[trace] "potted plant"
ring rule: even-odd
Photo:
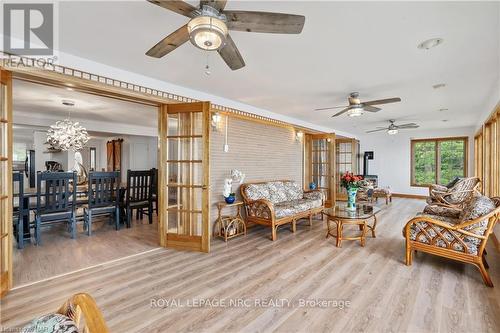
[[[347,205],[347,209],[352,210],[356,210],[356,196],[357,192],[360,187],[364,186],[365,182],[362,176],[358,175],[354,175],[353,173],[347,172],[341,176],[341,186],[345,188],[347,192],[348,198]]]
[[[232,189],[233,182],[236,182],[240,184],[244,181],[245,176],[241,171],[234,169],[232,170],[231,171],[231,178],[226,178],[224,181],[224,187],[223,194],[226,204],[230,204],[234,203],[235,199],[235,194],[232,190]]]

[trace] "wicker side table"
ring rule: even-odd
[[[223,238],[225,242],[229,239],[242,235],[246,235],[246,225],[242,217],[241,212],[241,207],[243,207],[243,201],[237,201],[231,204],[227,204],[225,201],[217,202],[218,213],[218,217],[215,223],[214,228],[214,234],[215,236]],[[231,208],[236,207],[236,215],[223,215],[222,212],[224,208]]]

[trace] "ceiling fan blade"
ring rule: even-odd
[[[371,133],[381,131],[385,131],[389,129],[387,128],[379,128],[381,129],[369,130],[371,131],[366,131],[366,133]]]
[[[193,17],[192,15],[193,11],[197,10],[197,8],[184,1],[172,0],[146,0],[149,2],[164,8],[185,16],[189,17]]]
[[[327,110],[339,108],[345,108],[349,106],[335,106],[333,107],[320,108],[314,109],[314,111],[318,111]]]
[[[305,21],[305,17],[301,15],[286,14],[266,12],[244,11],[224,11],[228,21],[227,24],[229,30],[252,32],[269,33],[294,34],[298,34],[302,31]]]
[[[227,1],[228,0],[201,0],[200,3],[201,6],[206,5],[210,6],[218,10],[222,10],[225,8]]]
[[[396,126],[400,129],[413,128],[418,128],[419,126],[419,125],[412,123],[408,124],[398,125]]]
[[[346,112],[350,110],[351,108],[352,107],[348,107],[339,112],[331,116],[334,117],[341,115]]]
[[[163,39],[150,49],[146,53],[146,55],[157,58],[160,58],[164,56],[189,40],[189,34],[188,29],[186,24],[168,36]]]
[[[366,111],[371,112],[376,112],[381,111],[381,108],[376,107],[368,105],[363,105],[363,109]]]
[[[374,100],[366,102],[363,102],[364,105],[373,105],[386,104],[398,102],[401,102],[401,98],[397,97],[395,98],[390,98],[386,99]]]
[[[224,47],[218,50],[218,52],[226,63],[232,70],[236,70],[241,68],[245,66],[245,63],[240,53],[230,35],[227,35],[226,39],[226,43]]]

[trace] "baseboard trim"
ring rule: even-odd
[[[395,197],[402,198],[419,199],[424,199],[424,200],[428,197],[424,195],[407,194],[399,193],[392,193],[392,196]]]

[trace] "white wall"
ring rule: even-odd
[[[101,161],[99,170],[107,167],[107,151],[106,142],[116,139],[123,139],[122,148],[121,174],[122,182],[126,182],[127,171],[128,169],[135,170],[145,170],[153,168],[158,168],[157,163],[157,154],[158,148],[157,137],[143,136],[137,136],[124,135],[112,137],[104,138],[103,137],[101,147],[97,147],[97,152]]]
[[[416,139],[442,137],[465,136],[469,136],[469,147],[468,170],[470,175],[474,173],[473,150],[473,143],[474,127],[468,127],[466,128],[445,129],[437,131],[417,131],[413,130],[401,131],[396,135],[390,136],[384,132],[368,135],[360,136],[360,152],[369,151],[374,151],[374,160],[369,161],[369,174],[378,175],[379,179],[379,186],[384,187],[389,185],[394,193],[419,195],[428,195],[428,188],[414,187],[410,186],[410,139]]]

